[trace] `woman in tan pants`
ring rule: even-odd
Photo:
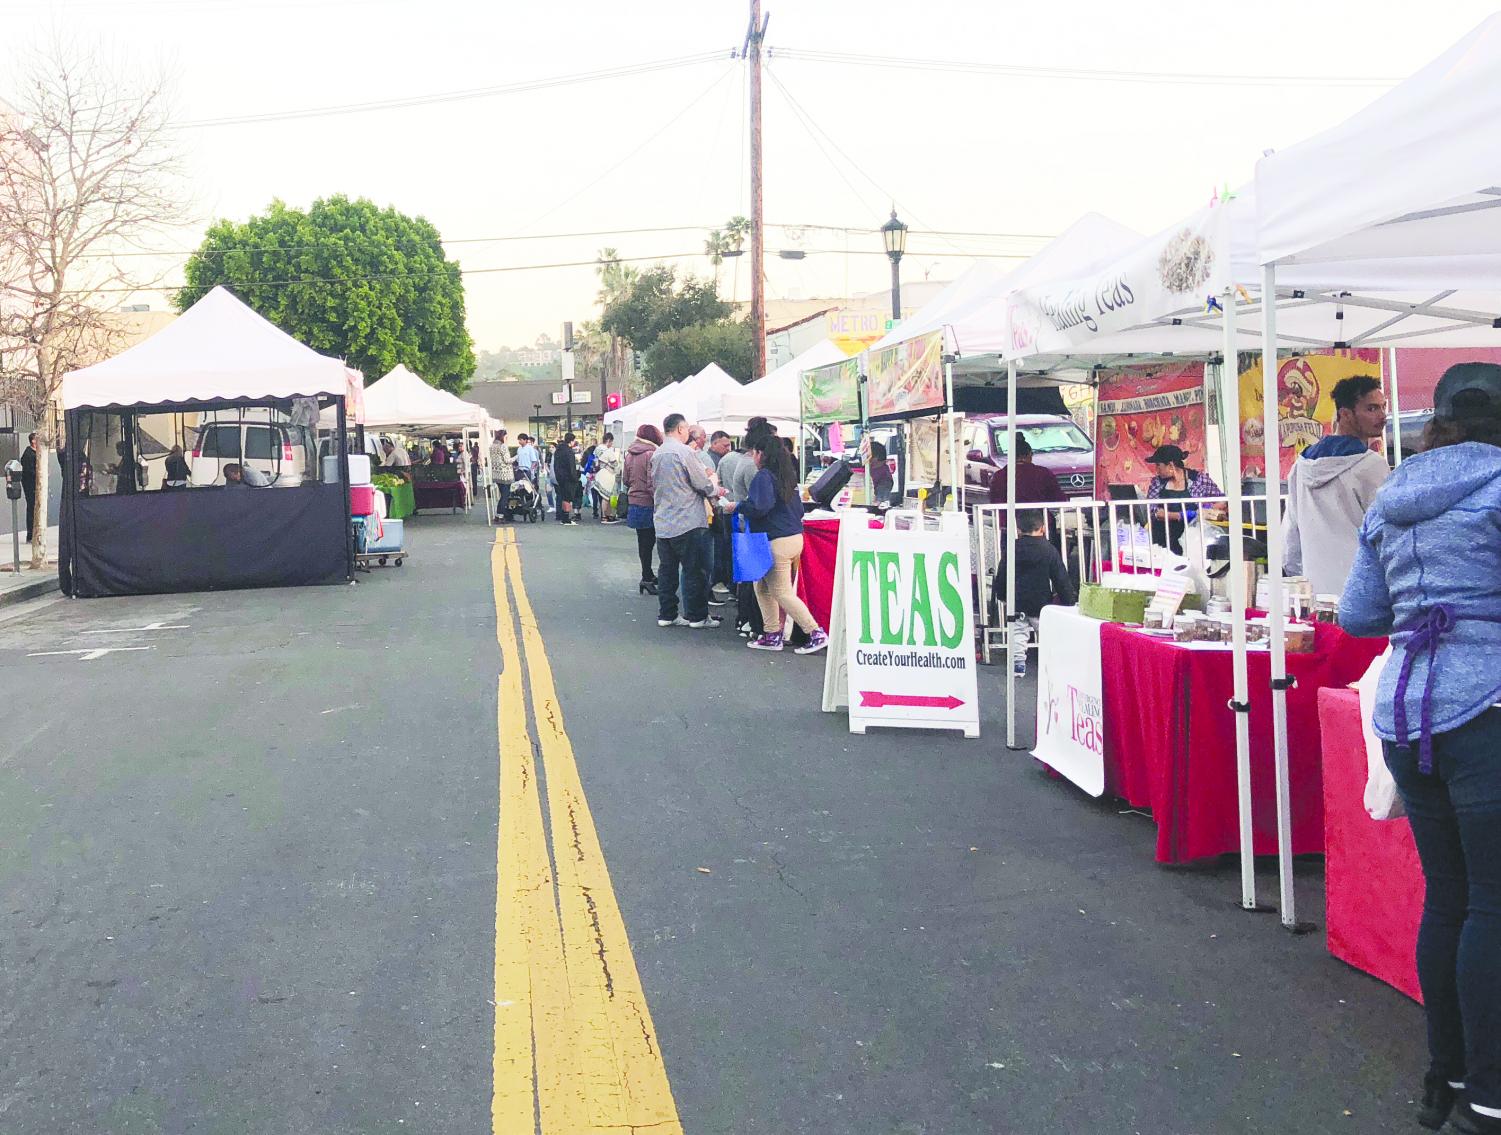
[[[817,625],[805,603],[796,596],[792,580],[792,564],[802,551],[804,543],[801,499],[798,490],[796,468],[785,445],[775,435],[760,432],[747,440],[748,451],[758,470],[751,483],[747,498],[734,508],[735,515],[747,517],[751,531],[767,534],[774,560],[772,568],[754,587],[763,620],[764,634],[746,644],[752,649],[778,651],[784,648],[783,611],[810,637],[806,645],[796,648],[796,654],[811,654],[825,649],[828,641],[825,631]]]

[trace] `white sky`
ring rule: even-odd
[[[727,58],[743,41],[749,5],[741,0],[581,0],[550,4],[417,0],[0,0],[7,43],[38,43],[57,25],[148,65],[163,61],[177,76],[176,103],[183,121],[420,95],[547,78],[722,49],[723,61],[605,81],[382,112],[183,130],[199,224],[163,243],[189,249],[212,218],[243,219],[277,197],[299,206],[339,191],[428,217],[448,239],[533,237],[450,247],[468,270],[590,260],[607,244],[626,256],[698,255],[675,262],[707,275],[703,231],[748,210],[744,66]],[[1256,157],[1332,125],[1381,93],[1382,86],[1107,82],[855,66],[774,57],[782,49],[1092,70],[1387,79],[1409,75],[1478,23],[1493,6],[1477,0],[1418,5],[1390,0],[1259,0],[1251,4],[1077,0],[1039,5],[880,1],[766,0],[772,56],[766,94],[766,217],[769,224],[876,228],[893,203],[913,229],[903,280],[954,278],[971,262],[953,253],[1032,251],[1038,241],[920,235],[920,230],[1052,235],[1091,209],[1149,233],[1206,202],[1216,187],[1249,179]],[[466,277],[470,329],[480,349],[519,344],[595,314],[591,267],[476,274]],[[768,287],[773,298],[842,295],[886,288],[890,272],[875,234],[769,232]],[[822,153],[776,83],[780,83],[854,164]],[[686,231],[560,238],[550,234],[691,225]],[[16,57],[0,47],[0,95],[8,94]],[[802,262],[775,259],[776,249],[808,249]]]

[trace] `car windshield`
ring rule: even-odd
[[[1091,448],[1088,438],[1077,426],[1070,422],[1056,422],[1037,425],[1019,427],[1018,432],[1026,438],[1034,454],[1052,452],[1088,452]],[[992,427],[992,438],[994,453],[1004,457],[1007,453],[1006,442],[1007,432],[1004,427]]]

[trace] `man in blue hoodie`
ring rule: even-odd
[[[1289,477],[1285,528],[1287,572],[1307,576],[1315,594],[1340,594],[1355,558],[1359,529],[1367,511],[1390,471],[1385,457],[1371,449],[1371,442],[1384,436],[1388,407],[1378,379],[1362,375],[1345,378],[1334,386],[1332,396],[1336,409],[1335,432],[1306,449],[1294,464]]]

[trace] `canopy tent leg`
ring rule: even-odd
[[[1003,522],[1005,531],[1006,606],[1002,621],[1007,627],[1006,677],[1007,685],[1007,749],[1016,749],[1016,637],[1013,632],[1016,614],[1015,518],[1017,499],[1016,460],[1017,368],[1014,360],[1009,360],[1007,366],[1007,409],[1006,447],[1007,507]]]
[[[948,450],[949,490],[952,509],[962,511],[964,506],[960,498],[963,487],[959,480],[957,424],[954,415],[954,388],[952,356],[947,356],[944,361],[946,389],[946,416],[948,423]]]
[[[1393,435],[1394,453],[1392,457],[1394,466],[1399,465],[1403,460],[1402,445],[1402,430],[1400,414],[1399,380],[1398,371],[1398,352],[1396,347],[1388,349],[1387,355],[1389,382],[1390,419],[1393,424]]]
[[[1286,691],[1288,687],[1285,645],[1284,568],[1284,543],[1282,531],[1277,337],[1276,326],[1276,266],[1262,265],[1262,308],[1263,318],[1262,373],[1263,382],[1265,478],[1267,485],[1267,572],[1269,584],[1270,661],[1275,775],[1280,907],[1282,924],[1290,930],[1298,928],[1293,881]]]
[[[1229,589],[1233,634],[1233,698],[1230,707],[1234,716],[1235,732],[1242,909],[1256,910],[1253,814],[1249,730],[1249,701],[1246,626],[1247,593],[1244,548],[1244,519],[1239,412],[1236,289],[1232,286],[1226,289],[1223,310],[1224,341],[1220,374],[1220,420],[1230,427],[1221,431],[1225,441],[1225,469],[1229,517]]]

